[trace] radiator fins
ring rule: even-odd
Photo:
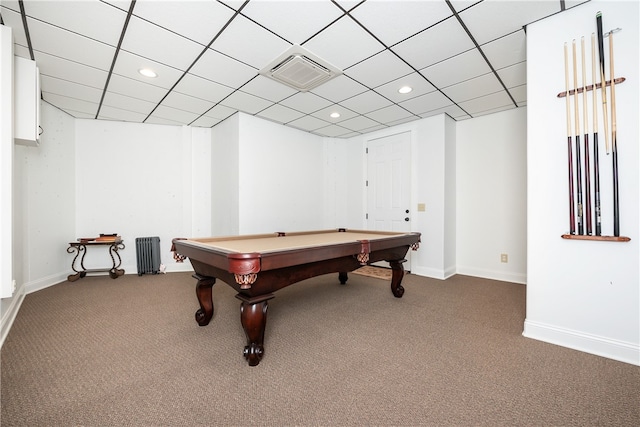
[[[160,256],[160,238],[156,236],[157,237],[142,237],[136,238],[137,273],[140,277],[143,274],[157,274],[160,270],[161,259]]]

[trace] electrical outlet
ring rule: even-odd
[[[508,254],[504,253],[502,253],[500,257],[501,264],[502,263],[508,263]]]

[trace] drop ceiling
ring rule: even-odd
[[[230,0],[134,1],[108,0],[38,0],[12,1],[0,0],[2,23],[13,28],[15,55],[35,60],[40,69],[42,100],[77,118],[203,127],[213,127],[239,111],[322,136],[345,138],[444,113],[458,121],[526,105],[526,25],[578,5],[582,1],[554,0],[504,1],[428,0],[303,0],[291,1],[261,0],[239,1]],[[295,45],[342,73],[310,91],[299,91],[260,74],[261,70]],[[152,69],[158,77],[143,77],[138,71],[144,68]],[[405,85],[413,89],[405,95],[397,91]]]

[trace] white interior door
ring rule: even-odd
[[[406,232],[411,230],[410,190],[411,180],[410,162],[411,132],[405,132],[367,141],[367,226],[369,230]],[[407,255],[407,262],[404,266],[406,270],[410,269],[409,255]]]

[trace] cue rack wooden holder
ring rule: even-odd
[[[591,235],[569,234],[561,234],[562,239],[575,240],[607,241],[620,242],[627,242],[631,240],[630,238],[625,236]],[[587,91],[591,91],[595,89],[599,89],[602,87],[602,83],[597,83],[594,88],[594,84],[578,88],[569,90],[569,95],[579,94]],[[622,83],[627,79],[624,77],[614,78],[614,84],[617,85]],[[567,96],[567,90],[562,92],[558,93],[557,98],[563,98]],[[606,85],[608,88],[611,84],[611,81],[607,80]]]

